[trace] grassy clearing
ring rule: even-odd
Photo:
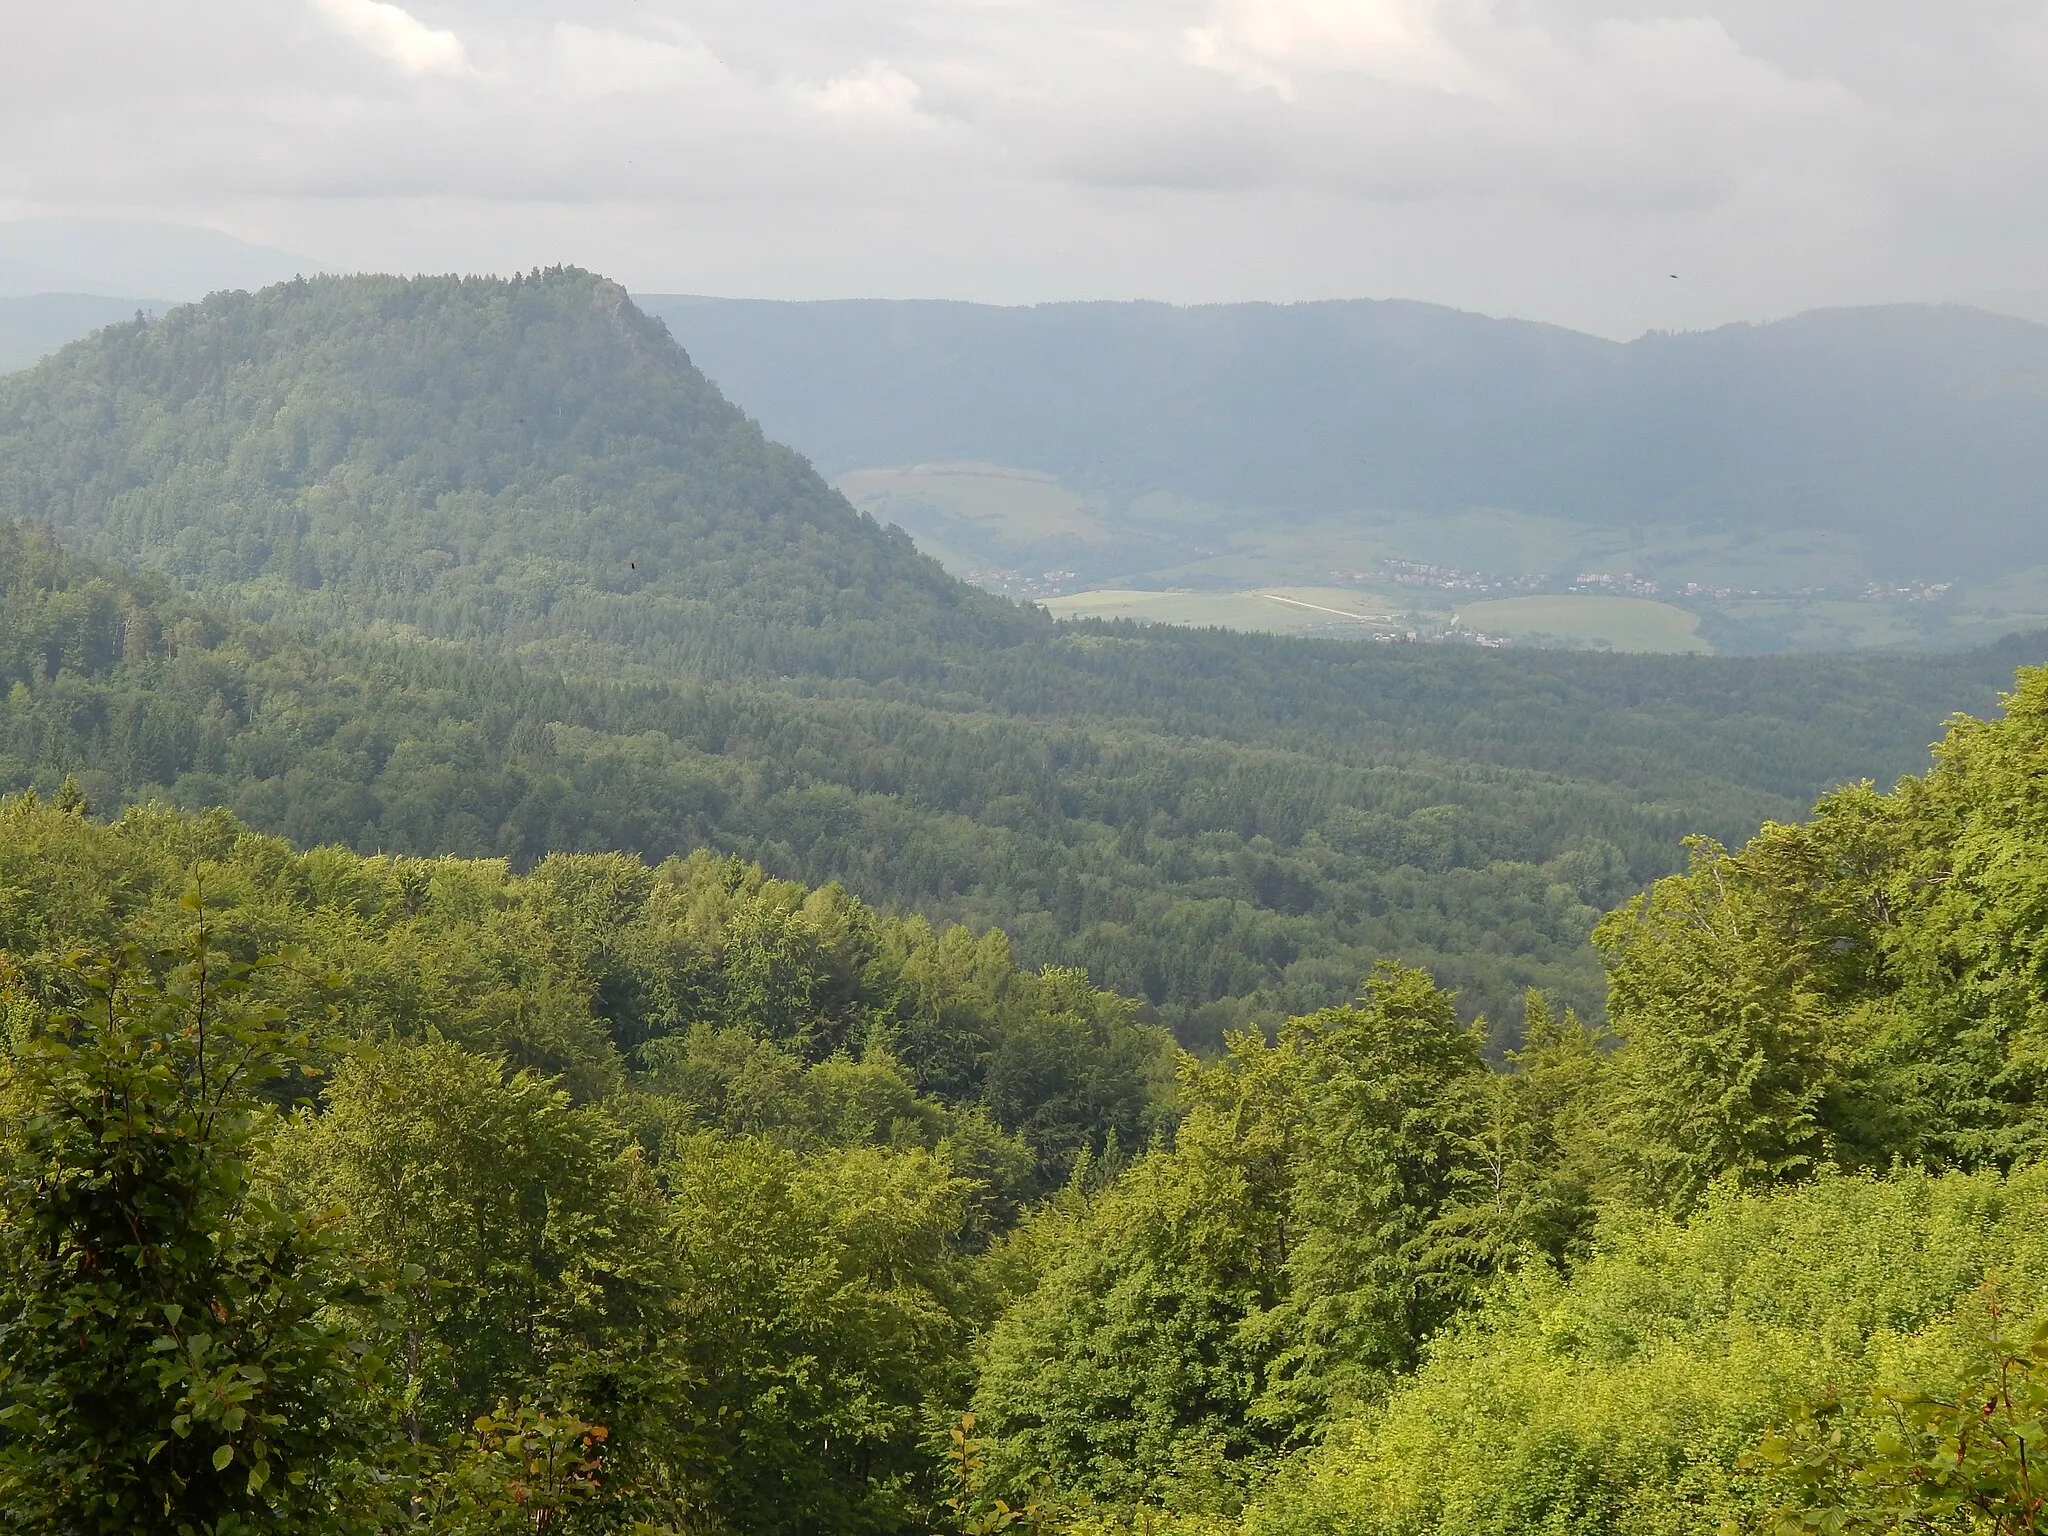
[[[1368,637],[1406,627],[1407,619],[1378,594],[1323,587],[1283,587],[1251,592],[1167,592],[1121,589],[1100,589],[1047,600],[1043,606],[1058,618],[1125,618],[1151,623],[1217,627],[1278,634]]]
[[[1710,652],[1713,646],[1698,634],[1699,616],[1673,605],[1640,598],[1569,595],[1544,595],[1490,600],[1464,605],[1457,611],[1460,625],[1492,635],[1549,639],[1573,644],[1633,652]]]

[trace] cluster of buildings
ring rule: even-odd
[[[1565,586],[1568,592],[1651,597],[1659,596],[1663,587],[1657,580],[1627,572],[1616,574],[1600,572],[1581,572]]]
[[[1469,593],[1527,592],[1541,589],[1550,580],[1546,575],[1527,573],[1511,577],[1499,577],[1480,572],[1468,572],[1452,566],[1397,559],[1381,560],[1382,573],[1352,572],[1331,572],[1336,579],[1362,583],[1391,577],[1398,584]]]
[[[1933,602],[1953,588],[1953,582],[1944,581],[1939,583],[1900,584],[1896,585],[1873,583],[1866,585],[1861,595],[1865,601],[1878,601],[1902,599],[1908,602]]]
[[[971,584],[1013,599],[1039,599],[1064,595],[1076,586],[1078,573],[1072,570],[1050,571],[1034,574],[1012,569],[998,570],[977,570],[966,572],[964,579]]]

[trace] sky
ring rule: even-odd
[[[1139,297],[1184,302],[1402,296],[1624,336],[1875,301],[1958,301],[2048,320],[2048,0],[884,0],[0,0],[0,220],[73,217],[163,220],[220,230],[343,269],[505,271],[568,261],[608,273],[636,290],[762,297],[945,297],[1000,302]]]

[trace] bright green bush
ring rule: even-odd
[[[2002,1177],[1995,1173],[1824,1178],[1799,1189],[1756,1197],[1717,1187],[1687,1224],[1647,1215],[1614,1217],[1593,1255],[1567,1280],[1542,1267],[1525,1272],[1433,1347],[1424,1368],[1380,1407],[1335,1428],[1325,1443],[1274,1484],[1245,1518],[1246,1536],[1412,1536],[1540,1531],[1575,1536],[1692,1536],[1732,1519],[1748,1524],[1783,1491],[1737,1465],[1802,1398],[1929,1372],[1950,1345],[1949,1317],[1995,1272],[2017,1306],[2032,1307],[2048,1292],[2048,1169]]]

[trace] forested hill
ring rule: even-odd
[[[948,578],[899,535],[856,513],[793,452],[768,441],[617,286],[578,270],[554,270],[511,279],[331,277],[217,295],[154,320],[112,326],[0,384],[0,515],[53,525],[74,548],[157,569],[251,613],[331,624],[389,622],[442,636],[570,645],[588,660],[828,673],[868,665],[906,645],[1012,636],[1026,618]]]
[[[1045,472],[1118,503],[1161,491],[1284,523],[1307,516],[1504,510],[1597,524],[1836,530],[1862,538],[1874,572],[1921,579],[2000,572],[2030,549],[2048,479],[2048,326],[1961,307],[1901,306],[1812,312],[1778,322],[1615,342],[1555,327],[1400,301],[1174,306],[1131,302],[999,307],[961,303],[857,301],[800,303],[646,296],[713,379],[828,472],[946,460],[988,461]]]

